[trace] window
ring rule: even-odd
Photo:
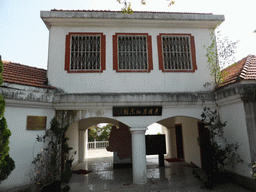
[[[189,34],[160,34],[157,38],[158,45],[159,65],[159,69],[163,71],[164,72],[195,72],[195,70],[197,70],[195,54],[195,50],[194,37]]]
[[[116,33],[113,37],[113,69],[117,71],[118,72],[149,72],[153,69],[152,60],[152,53],[151,36],[145,33],[139,33],[141,34],[133,33],[130,34],[126,33]]]
[[[65,66],[65,70],[69,73],[99,72],[103,72],[104,69],[105,71],[105,37],[106,36],[101,33],[69,33],[66,37],[66,45]]]

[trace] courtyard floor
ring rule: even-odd
[[[117,169],[113,169],[113,158],[109,152],[97,150],[99,151],[89,152],[90,153],[96,153],[93,155],[88,153],[88,158],[86,158],[84,163],[80,163],[75,168],[76,170],[80,169],[84,169],[92,171],[92,172],[85,175],[81,175],[73,174],[69,185],[71,188],[70,192],[80,192],[95,191],[99,192],[104,191],[118,192],[116,191],[139,192],[165,192],[169,191],[176,192],[216,192],[250,192],[250,190],[247,190],[235,184],[229,183],[222,185],[218,185],[212,190],[202,189],[199,181],[195,177],[192,173],[192,168],[187,164],[183,162],[175,162],[169,163],[165,161],[165,167],[158,167],[158,156],[147,156],[147,183],[143,185],[139,185],[133,184],[132,177],[132,168]],[[98,153],[102,153],[101,155]]]

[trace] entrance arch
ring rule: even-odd
[[[90,117],[92,118],[87,118],[76,121],[74,123],[70,124],[69,128],[66,133],[66,136],[70,138],[68,142],[69,146],[73,148],[74,150],[78,151],[78,156],[74,160],[78,163],[84,162],[85,154],[86,139],[87,133],[86,135],[86,130],[93,125],[103,123],[111,123],[116,125],[120,127],[127,127],[131,134],[132,152],[132,156],[133,178],[133,182],[137,184],[143,184],[147,182],[146,167],[146,161],[145,138],[145,134],[146,128],[132,128],[125,124],[121,122],[114,119],[103,117]]]
[[[66,134],[67,137],[70,138],[68,141],[69,146],[73,148],[74,151],[77,151],[77,155],[74,159],[74,162],[84,162],[85,155],[86,153],[86,149],[85,147],[87,143],[86,143],[88,135],[88,128],[94,125],[96,125],[102,123],[109,123],[113,124],[117,126],[124,125],[123,123],[118,121],[114,119],[103,117],[92,117],[90,118],[85,118],[74,122],[70,124]]]
[[[175,127],[166,123],[170,120],[176,122],[181,116],[185,126],[182,129],[188,129],[182,132],[184,143],[184,159],[189,162],[191,161],[200,166],[200,158],[196,135],[199,132],[194,129],[189,129],[189,121],[199,118],[205,105],[210,107],[214,105],[211,95],[207,93],[123,93],[81,94],[64,94],[61,94],[55,99],[54,104],[57,118],[61,120],[65,119],[71,126],[73,122],[76,122],[75,128],[82,124],[95,124],[98,122],[102,123],[110,121],[115,124],[121,122],[129,127],[132,137],[132,150],[133,172],[133,183],[138,184],[144,184],[147,182],[146,169],[146,157],[145,132],[148,126],[156,122],[165,126],[169,129]],[[188,149],[191,138],[186,135],[194,135],[191,149],[197,152],[193,155]],[[84,138],[83,132],[80,132],[79,139]],[[189,117],[186,122],[183,118]],[[82,159],[82,153],[80,153],[80,158]],[[76,131],[78,136],[78,128],[76,129]],[[150,111],[154,110],[154,114]],[[84,131],[85,127],[80,131]],[[117,110],[122,111],[117,113]],[[125,111],[129,108],[128,112]],[[160,108],[162,112],[160,113]]]
[[[198,166],[199,167],[201,167],[202,163],[201,155],[202,157],[201,150],[199,144],[199,124],[200,120],[196,118],[187,116],[175,116],[170,118],[162,119],[156,123],[160,124],[165,127],[163,131],[163,132],[166,136],[166,145],[167,153],[165,157],[166,159],[171,158],[179,158],[184,159],[184,161],[189,163],[192,162]]]

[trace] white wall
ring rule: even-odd
[[[250,173],[251,169],[247,166],[251,163],[250,149],[249,146],[247,130],[244,111],[244,107],[242,102],[236,103],[235,103],[223,106],[222,104],[220,107],[220,114],[221,120],[222,122],[227,121],[227,125],[224,129],[224,136],[227,140],[229,143],[233,143],[238,142],[240,146],[238,152],[241,157],[244,161],[245,162],[241,164],[241,163],[237,164],[234,170],[230,168],[230,170],[232,170],[241,175],[246,176],[251,178],[251,174]]]
[[[191,161],[198,166],[201,167],[200,151],[200,147],[198,145],[197,139],[199,135],[198,134],[198,126],[197,124],[198,120],[196,119],[191,118],[187,117],[177,117],[175,123],[176,124],[182,124],[183,142],[184,154],[184,158],[186,162],[190,163]]]
[[[70,152],[75,152],[76,150],[77,154],[73,156],[74,158],[73,165],[77,163],[78,161],[78,144],[79,139],[78,136],[79,138],[78,127],[79,123],[78,121],[73,123],[69,126],[69,127],[66,133],[66,137],[70,138],[69,139],[67,142],[70,148],[71,147],[74,149]]]
[[[33,159],[37,154],[43,148],[41,143],[36,142],[37,135],[43,135],[46,133],[43,130],[39,131],[26,130],[26,123],[28,115],[37,116],[47,116],[47,129],[49,129],[51,120],[55,114],[54,110],[50,109],[27,108],[11,107],[5,107],[5,116],[7,121],[8,127],[11,131],[12,134],[9,139],[10,143],[9,145],[10,149],[9,153],[11,157],[15,162],[15,169],[11,173],[7,179],[1,183],[0,188],[0,192],[1,189],[13,187],[22,185],[30,183],[29,170]]]
[[[91,27],[60,27],[52,26],[50,30],[49,59],[48,78],[51,85],[60,88],[69,93],[81,93],[114,92],[172,92],[205,91],[203,84],[212,81],[208,71],[207,62],[205,55],[204,45],[208,46],[210,42],[208,29],[164,28],[143,28],[107,27],[103,28]],[[66,35],[70,32],[103,32],[106,37],[106,70],[101,73],[68,73],[64,70],[65,56],[65,43]],[[148,33],[152,38],[153,64],[153,70],[149,73],[117,73],[113,69],[112,36],[116,33]],[[196,57],[198,70],[193,73],[164,73],[159,70],[158,59],[157,40],[157,36],[160,33],[190,33],[195,37],[196,53]]]

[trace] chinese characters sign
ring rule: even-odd
[[[148,106],[146,107],[142,106],[138,106],[136,107],[113,107],[113,116],[161,116],[162,114],[162,106]]]
[[[46,126],[47,118],[46,116],[27,116],[27,128],[25,129],[30,130],[46,130]]]

